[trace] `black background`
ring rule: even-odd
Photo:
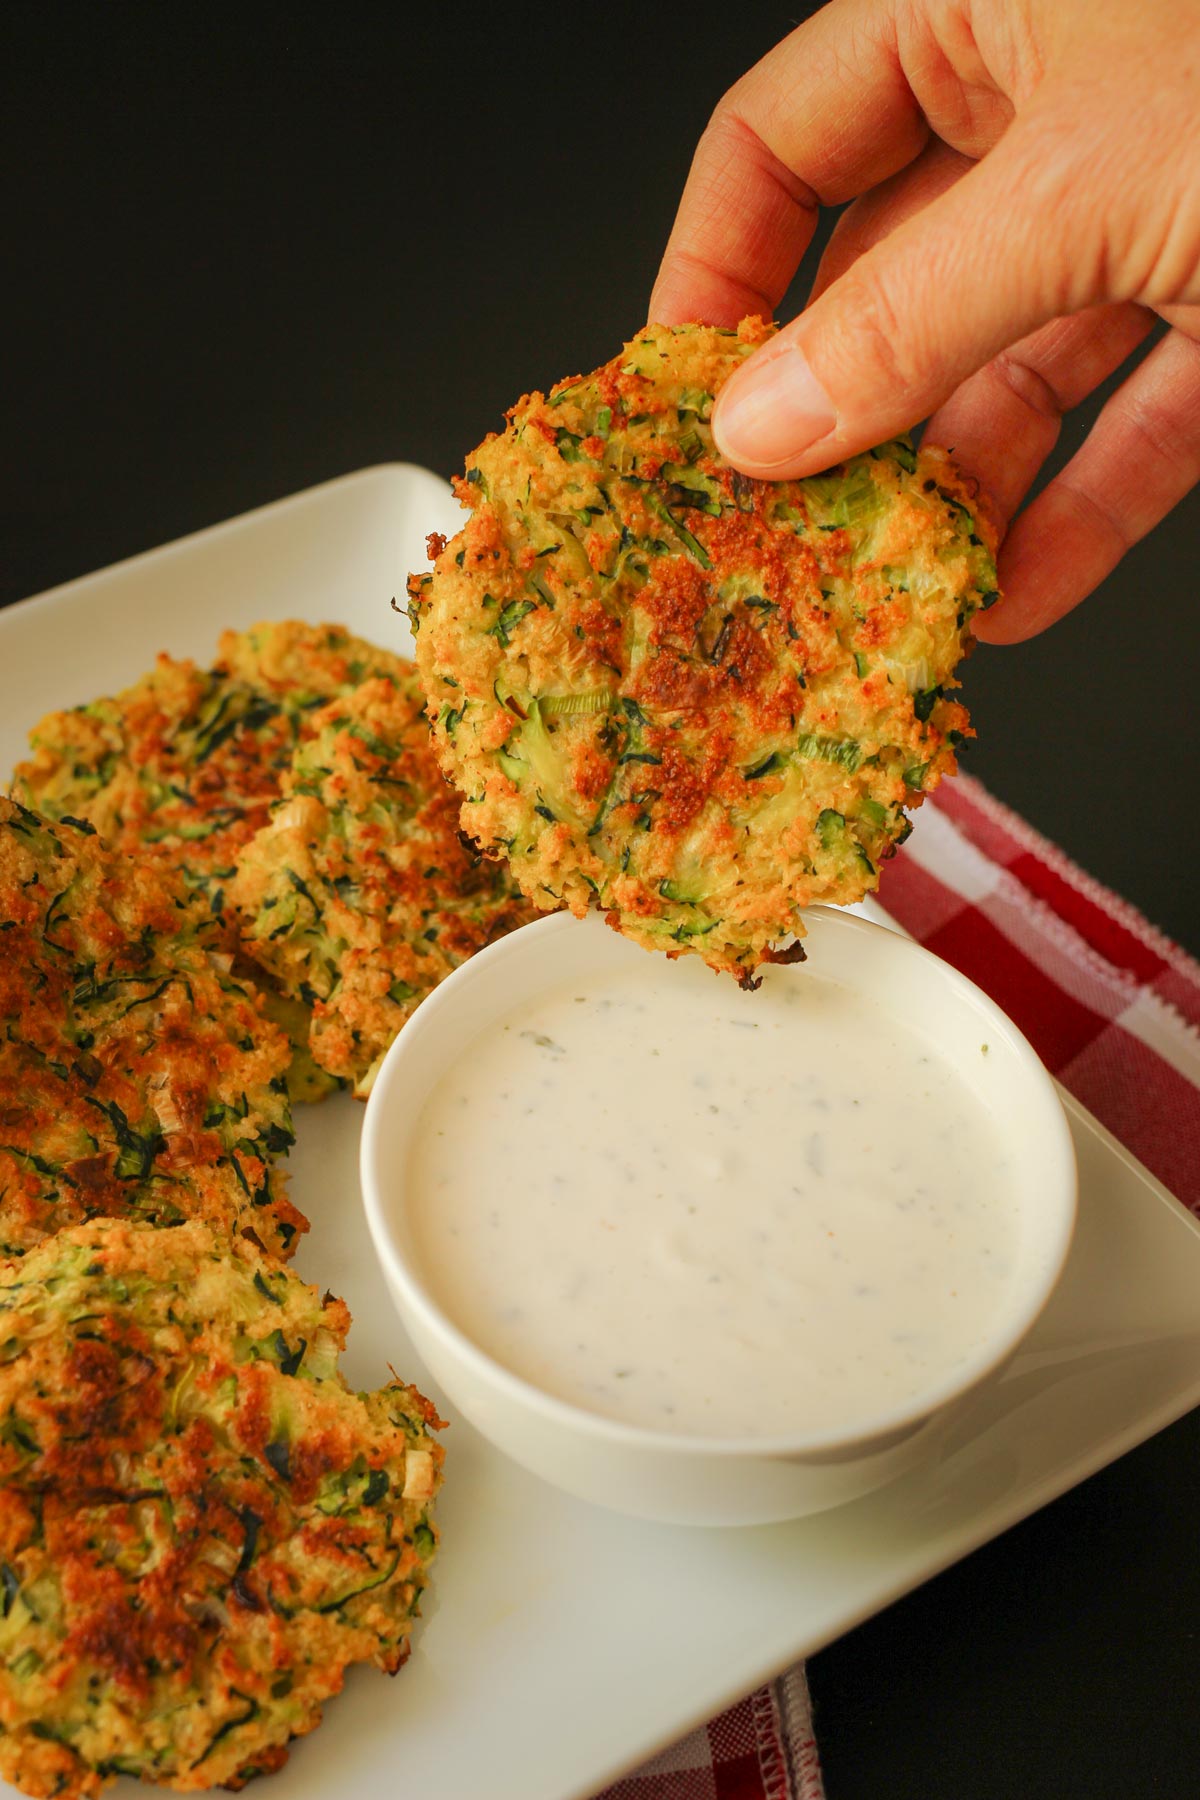
[[[1,28],[0,180],[4,181],[4,409],[0,604],[314,483],[376,461],[413,460],[449,475],[519,393],[603,361],[639,325],[695,140],[720,93],[806,10],[762,5],[666,7],[377,9],[172,8],[10,9]],[[1200,1415],[1194,1415],[810,1662],[829,1800],[1138,1800],[1200,1793],[1200,1561],[1196,1549]],[[1195,554],[1200,507],[1194,494],[1081,609],[1039,640],[1015,650],[981,648],[967,670],[967,697],[980,735],[967,765],[997,793],[1194,952],[1200,951],[1193,697],[1200,660]],[[1064,430],[1062,454],[1079,443],[1095,408],[1085,408]],[[802,304],[811,257],[781,312]]]

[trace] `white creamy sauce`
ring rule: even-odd
[[[408,1201],[423,1275],[444,1310],[485,1352],[542,1390],[615,1419],[686,1434],[773,1436],[848,1427],[925,1393],[988,1340],[1009,1303],[1021,1232],[1021,1201],[997,1124],[949,1063],[889,1013],[809,971],[771,971],[759,993],[743,994],[690,959],[673,965],[647,965],[548,993],[488,1028],[435,1087],[423,1111],[409,1174]]]

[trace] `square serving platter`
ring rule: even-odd
[[[352,1385],[381,1385],[389,1363],[428,1392],[449,1420],[446,1487],[438,1509],[444,1540],[410,1662],[395,1683],[370,1669],[354,1671],[318,1733],[295,1744],[289,1764],[268,1783],[272,1800],[388,1800],[400,1790],[433,1800],[582,1800],[788,1664],[818,1648],[1002,1531],[1200,1403],[1200,1224],[1084,1110],[1064,1094],[1079,1159],[1081,1190],[1078,1230],[1062,1283],[1021,1353],[960,1415],[936,1462],[851,1506],[787,1525],[721,1531],[637,1523],[569,1498],[523,1472],[458,1419],[412,1351],[391,1307],[365,1228],[356,1166],[363,1108],[345,1095],[299,1113],[292,1191],[313,1224],[295,1259],[301,1275],[346,1297],[355,1318],[344,1368]],[[0,611],[0,782],[23,752],[26,732],[43,712],[128,686],[161,649],[210,662],[220,630],[276,617],[336,622],[402,652],[411,647],[406,622],[391,609],[410,569],[425,566],[425,534],[455,531],[462,519],[445,484],[422,468],[389,464],[338,480]],[[146,1791],[122,1780],[113,1792],[124,1800]]]

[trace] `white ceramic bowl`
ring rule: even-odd
[[[493,1443],[546,1480],[591,1501],[654,1520],[702,1524],[762,1523],[818,1511],[858,1497],[935,1453],[942,1430],[963,1399],[1009,1360],[1052,1293],[1070,1245],[1076,1207],[1076,1171],[1071,1137],[1054,1085],[1030,1045],[995,1004],[955,970],[894,931],[836,909],[816,908],[807,916],[809,968],[885,1002],[892,1014],[919,1020],[926,1039],[985,1086],[988,1105],[1013,1125],[1009,1153],[1025,1190],[1038,1193],[1036,1240],[1010,1287],[1008,1308],[972,1358],[925,1389],[918,1400],[838,1433],[765,1440],[684,1437],[608,1419],[541,1391],[493,1360],[442,1311],[420,1274],[405,1204],[406,1174],[422,1104],[465,1044],[520,1003],[576,979],[627,968],[648,954],[608,929],[598,917],[550,916],[497,942],[460,968],[426,1000],[387,1053],[367,1107],[361,1154],[362,1182],[369,1227],[394,1301],[419,1354],[454,1405]],[[986,1077],[978,1073],[980,1039],[987,1040]],[[806,967],[786,970],[787,978],[803,982]]]

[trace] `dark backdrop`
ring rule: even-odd
[[[4,182],[2,603],[324,479],[380,460],[413,459],[448,475],[520,392],[603,361],[640,322],[695,139],[724,87],[793,25],[802,9],[764,4],[663,6],[366,8],[10,7],[0,28],[0,181]],[[1194,1546],[1200,1430],[1195,1416],[813,1660],[811,1671],[831,1800],[1129,1800],[1200,1793],[1200,1727],[1194,1701],[1200,1567]],[[1016,650],[980,649],[966,675],[979,738],[967,764],[1001,796],[1194,951],[1200,951],[1200,910],[1195,896],[1196,760],[1191,715],[1200,651],[1193,567],[1200,507],[1194,495],[1082,609],[1037,642]],[[1064,432],[1065,448],[1080,441],[1090,409]]]

